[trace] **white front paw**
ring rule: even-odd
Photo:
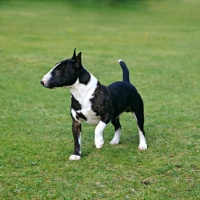
[[[146,150],[147,149],[147,145],[146,142],[142,141],[142,143],[141,141],[138,147],[139,150]]]
[[[74,155],[74,154],[70,156],[69,159],[70,160],[80,160],[81,158],[82,157],[78,155]]]
[[[100,137],[96,138],[95,136],[95,145],[97,149],[99,149],[103,147],[104,143],[103,137]]]

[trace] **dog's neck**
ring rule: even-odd
[[[76,79],[78,80],[73,84],[74,85],[68,87],[68,88],[70,92],[77,101],[81,104],[87,100],[89,100],[92,96],[93,95],[98,83],[97,77],[96,79],[92,74],[87,71],[90,75],[90,79],[88,83],[86,84],[80,83],[80,77]]]

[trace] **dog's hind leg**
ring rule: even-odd
[[[117,118],[111,121],[115,129],[115,133],[113,138],[110,143],[112,145],[119,144],[121,132],[121,126],[119,120],[119,118]]]
[[[139,144],[138,149],[142,150],[146,150],[147,148],[146,140],[145,137],[145,133],[143,125],[144,127],[144,116],[142,115],[136,114],[138,113],[133,113],[134,116],[137,122],[139,133]]]

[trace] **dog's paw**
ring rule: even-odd
[[[97,149],[101,149],[103,147],[104,143],[103,141],[103,143],[95,144],[95,145]]]
[[[138,147],[139,150],[146,150],[147,149],[147,145],[146,142],[140,142],[139,146]]]
[[[110,142],[111,145],[115,145],[119,144],[119,139],[113,138]]]
[[[113,138],[110,142],[111,145],[114,145],[119,144],[121,131],[120,132],[120,127],[117,131],[116,130]]]
[[[78,155],[74,155],[74,154],[70,156],[69,159],[70,160],[80,160],[81,158],[82,157]]]
[[[95,137],[95,145],[97,149],[98,149],[102,148],[104,144],[104,140],[103,137]]]

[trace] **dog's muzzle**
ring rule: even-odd
[[[55,89],[57,87],[49,87],[49,85],[46,85],[44,81],[42,80],[39,82],[46,88],[51,89]]]
[[[41,80],[40,83],[44,86],[45,86],[44,83],[45,82]]]

